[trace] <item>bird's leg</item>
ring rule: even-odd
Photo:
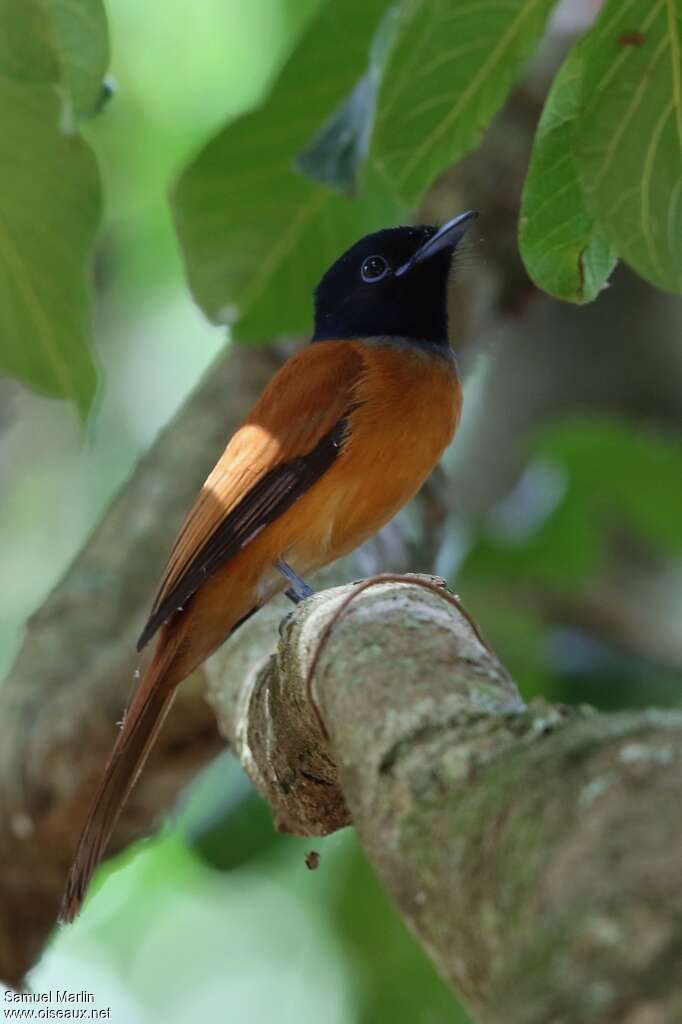
[[[302,579],[298,576],[295,572],[285,561],[280,559],[276,564],[277,569],[282,573],[289,582],[293,585],[285,590],[285,596],[295,604],[297,604],[314,594],[314,590]]]

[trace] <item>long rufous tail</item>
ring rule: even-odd
[[[60,921],[69,922],[74,920],[80,911],[93,875],[103,855],[120,813],[144,765],[156,736],[171,706],[175,693],[175,687],[169,684],[168,676],[173,666],[176,644],[171,644],[163,650],[158,649],[133,698],[120,733],[109,758],[81,835],[70,869],[60,911]]]

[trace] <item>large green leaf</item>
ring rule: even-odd
[[[593,300],[603,287],[617,260],[604,229],[597,225],[586,207],[575,156],[575,129],[580,110],[583,64],[582,49],[579,44],[573,49],[556,77],[546,103],[537,129],[530,166],[523,194],[520,224],[520,242],[521,254],[529,274],[537,285],[556,297],[580,303]]]
[[[90,323],[87,264],[100,216],[100,189],[97,165],[88,147],[74,130],[74,113],[85,113],[98,99],[106,54],[106,28],[99,0],[0,0],[0,315],[0,372],[10,373],[41,393],[72,399],[84,415],[95,393],[96,375],[89,350]]]
[[[0,163],[0,371],[8,372],[41,393],[72,399],[85,413],[95,392],[96,376],[88,348],[89,319],[85,264],[99,219],[100,201],[98,170],[90,150],[77,135],[63,135],[57,129],[62,108],[56,93],[48,86],[18,84],[0,76],[0,118],[3,154]]]
[[[518,73],[538,43],[555,0],[422,0],[407,0],[400,38],[388,58],[379,100],[371,159],[388,186],[404,201],[413,206],[436,176],[446,167],[476,145],[504,100]]]
[[[600,17],[584,43],[583,109],[577,128],[578,164],[589,208],[624,260],[652,283],[671,291],[682,291],[682,0],[607,0]]]
[[[236,335],[243,339],[267,338],[286,332],[298,332],[310,326],[311,291],[323,270],[361,234],[395,221],[402,211],[370,175],[358,200],[340,196],[305,177],[296,167],[297,156],[350,93],[365,70],[372,38],[390,0],[330,0],[312,22],[274,86],[270,99],[261,109],[220,131],[181,176],[173,198],[176,222],[194,295],[213,321],[236,322]]]

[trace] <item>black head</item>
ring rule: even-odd
[[[393,336],[428,342],[447,344],[447,282],[453,253],[460,240],[478,215],[477,211],[468,211],[439,228],[428,226],[390,228],[365,236],[336,261],[320,281],[315,292],[315,330],[313,341],[384,336]]]

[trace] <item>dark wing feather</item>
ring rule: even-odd
[[[216,528],[187,567],[181,578],[153,611],[138,641],[137,650],[141,650],[170,616],[182,607],[204,582],[251,541],[263,529],[286,511],[315,483],[332,464],[340,453],[347,425],[347,417],[335,424],[310,452],[291,461],[277,466],[264,475]]]

